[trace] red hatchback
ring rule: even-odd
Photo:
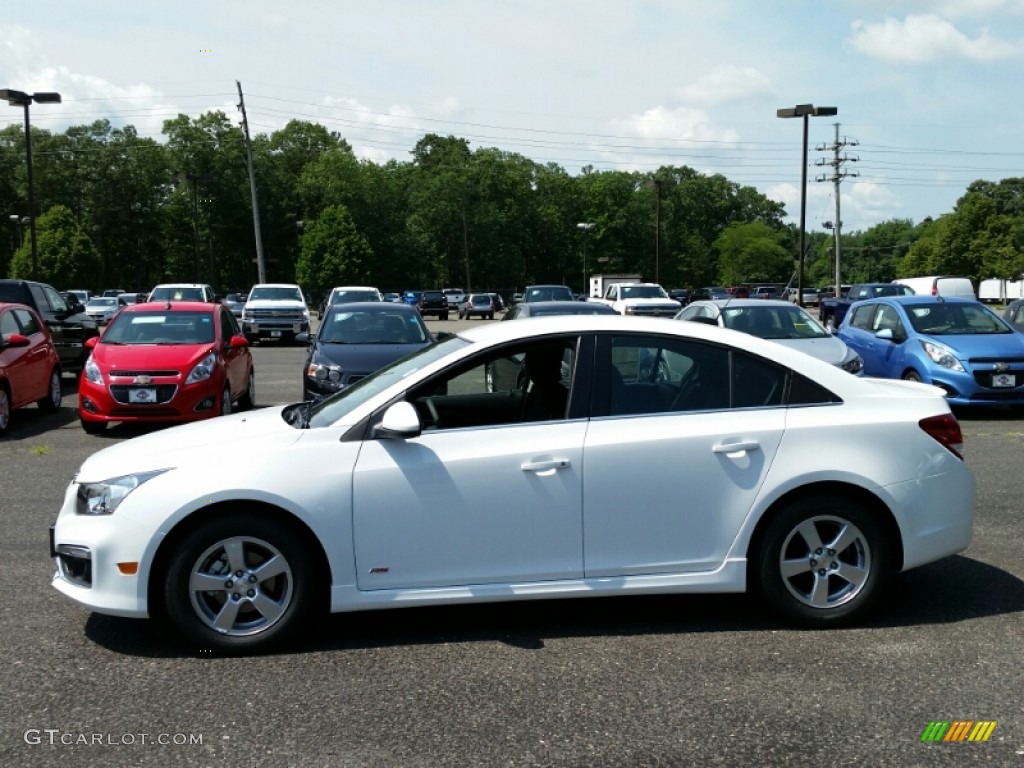
[[[61,406],[61,370],[58,356],[46,326],[33,309],[20,303],[0,303],[0,436],[8,430],[12,410],[36,402],[42,410],[55,411]]]
[[[102,432],[108,422],[186,422],[230,413],[235,403],[244,410],[254,405],[254,372],[251,352],[234,316],[224,305],[199,302],[169,302],[129,305],[116,315],[99,338],[85,342],[92,351],[81,375],[79,387],[79,418],[86,433]]]

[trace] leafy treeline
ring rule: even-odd
[[[663,166],[653,174],[585,169],[575,177],[559,167],[487,146],[473,150],[465,139],[428,134],[417,143],[407,161],[380,164],[357,159],[345,138],[316,123],[295,120],[277,132],[254,136],[253,148],[268,280],[298,282],[314,292],[339,284],[370,284],[393,290],[451,285],[510,292],[530,282],[557,282],[581,288],[585,272],[637,272],[668,287],[753,282],[789,282],[795,270],[797,229],[783,223],[785,208],[753,189],[686,167]],[[39,278],[60,287],[143,289],[161,281],[207,281],[222,290],[247,289],[258,277],[243,132],[220,111],[165,121],[162,143],[101,120],[56,134],[33,128]],[[899,218],[842,237],[844,282],[938,273],[1007,278],[1024,272],[1024,179],[972,183],[951,213],[916,224]],[[0,130],[0,205],[10,230],[0,241],[0,274],[26,278],[33,273],[27,230],[18,221],[26,212],[26,176],[23,128],[13,125]],[[830,233],[813,232],[807,237],[806,284],[831,283]]]

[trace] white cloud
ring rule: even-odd
[[[774,90],[769,79],[758,70],[751,67],[719,66],[704,76],[696,83],[677,89],[676,94],[682,101],[706,104],[715,104],[738,99],[751,95],[773,94]]]
[[[610,121],[613,132],[657,141],[688,139],[704,141],[735,142],[740,139],[735,130],[716,128],[705,111],[683,107],[671,109],[659,105],[639,114],[633,115],[625,119]]]
[[[968,37],[948,21],[934,14],[918,16],[908,16],[903,20],[889,18],[879,23],[853,22],[852,43],[856,49],[872,57],[891,61],[926,62],[946,58],[966,59],[977,61],[993,61],[1024,56],[1024,45],[1020,41],[1012,42],[992,36],[987,29],[982,29],[975,38]]]

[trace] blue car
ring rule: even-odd
[[[864,360],[864,376],[922,381],[943,388],[951,405],[964,406],[971,405],[1024,404],[1024,335],[978,301],[962,298],[911,295],[864,300],[852,305],[837,332],[838,336]]]

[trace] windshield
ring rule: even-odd
[[[332,293],[331,301],[331,305],[345,303],[371,301],[375,302],[380,300],[380,296],[376,291],[368,290],[343,290]]]
[[[570,301],[574,300],[574,296],[568,287],[560,286],[544,286],[542,287],[530,288],[527,292],[525,299],[528,302],[565,300]]]
[[[312,428],[325,427],[334,423],[387,388],[436,361],[471,343],[457,336],[450,336],[440,343],[429,345],[387,366],[343,389],[310,409],[308,426]]]
[[[289,286],[283,286],[273,287],[266,286],[253,288],[248,297],[248,301],[266,300],[277,301],[289,301],[304,302],[299,287]]]
[[[190,311],[150,311],[148,312],[124,312],[116,316],[100,339],[100,343],[122,345],[167,344],[175,345],[212,343],[215,337],[213,313]]]
[[[87,304],[88,307],[93,308],[101,308],[116,307],[120,304],[116,298],[97,298],[95,299],[91,299]]]
[[[796,306],[788,307],[779,306],[761,307],[741,306],[743,307],[726,307],[723,313],[725,327],[743,332],[766,339],[783,339],[824,338],[830,335],[808,312]]]
[[[324,319],[319,330],[318,340],[322,343],[361,344],[417,344],[426,343],[430,338],[419,314],[413,311],[408,312],[380,310],[351,311],[332,309]]]
[[[157,287],[153,291],[149,299],[151,301],[165,301],[169,300],[182,301],[204,301],[203,290],[197,287]]]
[[[643,298],[669,298],[665,291],[659,286],[655,285],[649,286],[628,286],[622,287],[621,292],[622,298],[628,299]]]
[[[980,304],[939,302],[928,304],[905,305],[905,309],[916,332],[932,336],[951,335],[1001,334],[1016,332],[992,311]]]

